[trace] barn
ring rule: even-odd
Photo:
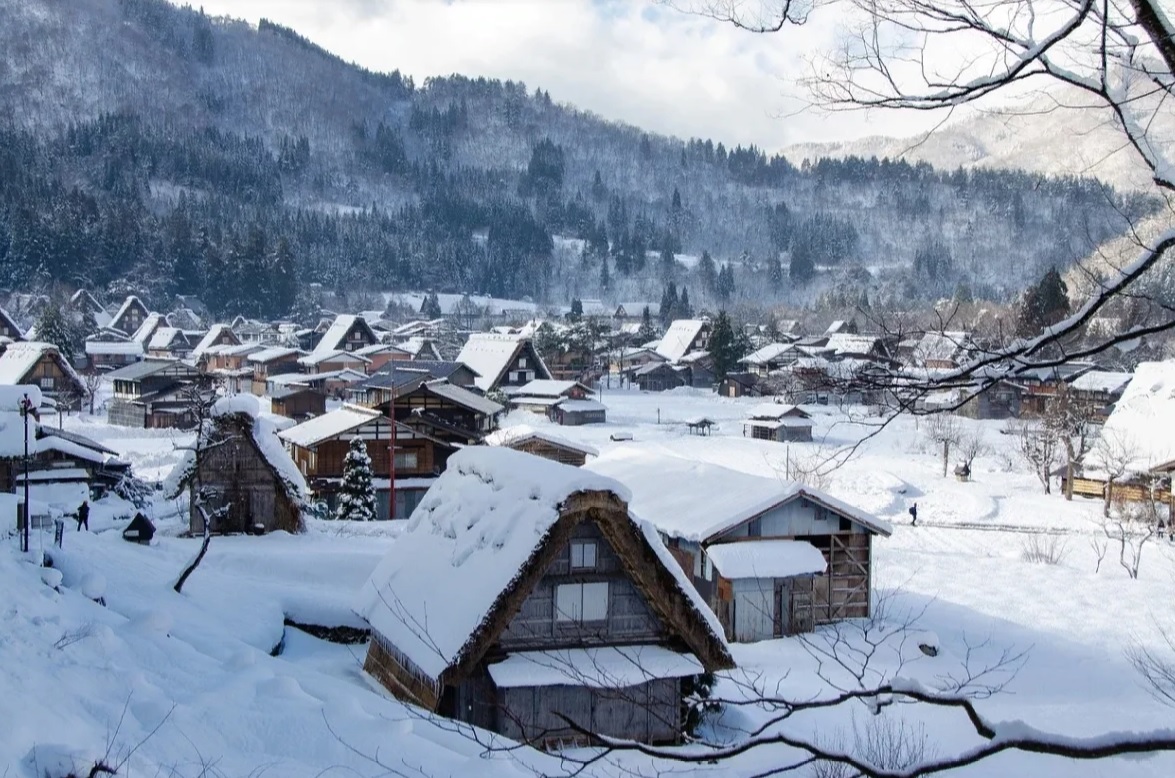
[[[502,446],[577,467],[583,466],[589,456],[598,456],[598,450],[585,444],[572,441],[526,425],[518,425],[502,429],[487,436],[485,441],[487,445]]]
[[[681,741],[683,701],[699,675],[734,666],[719,624],[660,541],[655,528],[629,515],[624,489],[610,479],[502,447],[471,447],[457,453],[360,593],[355,610],[371,625],[372,639],[363,668],[396,697],[431,711],[537,746],[554,747],[592,742],[586,732],[656,744]]]

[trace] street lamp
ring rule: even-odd
[[[23,422],[24,442],[23,470],[24,474],[24,484],[23,488],[24,496],[23,507],[24,517],[21,540],[21,551],[26,554],[29,550],[29,539],[31,520],[31,513],[29,501],[29,448],[28,444],[29,434],[29,415],[35,412],[28,394],[26,392],[19,404]]]

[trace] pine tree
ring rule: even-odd
[[[778,255],[774,255],[768,262],[768,278],[771,285],[772,289],[777,291],[782,287],[783,281],[783,271],[782,264]]]
[[[1044,276],[1038,284],[1030,288],[1025,294],[1019,307],[1018,322],[1020,334],[1024,336],[1031,336],[1058,322],[1068,314],[1070,308],[1067,286],[1054,266]]]
[[[741,351],[739,342],[727,313],[723,309],[718,314],[713,326],[708,348],[714,366],[716,378],[721,381],[731,372],[736,369],[738,361],[744,355]]]
[[[366,445],[361,438],[356,437],[352,439],[343,464],[343,475],[335,517],[337,520],[371,521],[376,519],[376,500],[371,459],[367,451]]]
[[[662,296],[659,313],[659,318],[663,326],[667,326],[672,321],[678,306],[678,298],[675,283],[670,282]]]
[[[568,315],[568,319],[573,322],[577,322],[581,320],[583,316],[583,308],[582,301],[578,298],[573,298],[570,307],[570,311]]]
[[[708,251],[704,250],[699,261],[698,267],[698,271],[704,290],[709,293],[713,294],[716,289],[717,273],[715,262]]]
[[[642,312],[642,319],[640,327],[637,334],[637,341],[642,344],[650,342],[658,337],[658,333],[653,323],[650,308],[646,305]]]
[[[679,319],[692,319],[694,312],[689,300],[688,289],[683,287],[678,303],[674,318]]]
[[[442,317],[442,312],[438,297],[435,292],[429,292],[422,302],[420,313],[429,319],[436,319]]]
[[[604,291],[608,291],[610,287],[610,274],[607,254],[605,252],[601,257],[600,279],[599,280],[601,289]]]
[[[275,250],[271,268],[272,279],[271,292],[271,313],[280,316],[288,315],[294,307],[297,297],[298,285],[297,281],[295,261],[288,241],[283,237],[278,240]]]
[[[54,300],[49,300],[45,305],[36,323],[37,340],[55,345],[66,359],[72,361],[75,351],[76,329],[65,315],[59,303]]]
[[[593,181],[591,188],[591,192],[592,198],[598,202],[603,202],[607,197],[608,193],[599,170],[595,170]]]

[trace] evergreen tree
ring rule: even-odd
[[[716,291],[718,298],[724,302],[730,300],[734,293],[735,289],[735,283],[733,269],[729,263],[724,265],[719,272],[716,284]]]
[[[1069,313],[1070,306],[1067,287],[1056,268],[1052,266],[1038,284],[1030,288],[1025,294],[1019,306],[1018,322],[1020,334],[1024,336],[1031,336],[1060,321]]]
[[[768,280],[773,290],[777,291],[782,288],[783,280],[783,267],[778,255],[773,255],[768,262]]]
[[[573,298],[570,307],[570,311],[568,315],[568,319],[573,322],[577,322],[581,320],[583,316],[583,310],[582,301],[578,298]]]
[[[716,266],[712,257],[708,251],[704,250],[699,261],[697,269],[704,290],[712,295],[716,289],[717,273]]]
[[[78,339],[76,329],[56,300],[49,300],[45,305],[36,323],[37,340],[43,342],[54,344],[67,360],[72,361],[75,353],[75,346]]]
[[[337,520],[371,521],[376,519],[376,496],[373,481],[372,463],[365,444],[361,438],[352,438],[343,465],[343,474],[335,516]]]
[[[708,348],[714,366],[716,379],[720,381],[737,368],[738,360],[744,356],[734,329],[726,312],[722,310],[718,314],[714,322]]]
[[[683,287],[676,310],[674,319],[691,319],[695,315],[689,300],[688,289]]]
[[[805,285],[815,277],[815,265],[811,253],[806,246],[801,244],[793,247],[790,262],[789,274],[793,283],[797,285]]]
[[[436,319],[442,317],[442,312],[438,296],[435,292],[429,292],[425,297],[422,303],[420,311],[427,319]]]
[[[277,241],[271,269],[272,280],[271,291],[271,313],[280,316],[288,315],[294,307],[297,297],[298,287],[295,261],[288,241],[283,237]]]
[[[659,316],[662,326],[667,326],[672,321],[678,306],[678,298],[675,283],[671,281],[663,294],[659,311]]]
[[[676,264],[675,257],[667,237],[662,246],[659,257],[659,261],[660,271],[663,278],[668,279],[673,277]]]
[[[640,327],[637,334],[637,341],[642,344],[654,340],[658,337],[658,333],[653,323],[650,308],[646,305],[642,312],[642,319]]]
[[[602,291],[609,291],[610,287],[610,274],[607,253],[601,255],[601,261],[600,276],[599,280]]]
[[[607,197],[607,189],[603,181],[599,169],[595,171],[591,189],[591,195],[594,200],[598,202],[603,202]]]

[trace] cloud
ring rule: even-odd
[[[554,100],[663,134],[714,139],[732,145],[753,143],[771,152],[797,142],[848,140],[872,134],[908,134],[925,126],[925,116],[912,119],[896,114],[826,114],[806,107],[806,97],[798,83],[808,56],[836,44],[837,28],[831,14],[804,27],[772,35],[755,35],[700,17],[687,15],[642,0],[403,0],[201,0],[206,12],[258,21],[262,16],[290,27],[333,52],[373,70],[401,70],[417,80],[456,73],[517,81],[549,91]]]

